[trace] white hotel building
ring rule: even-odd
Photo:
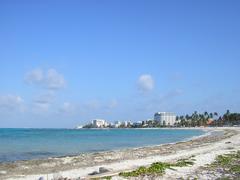
[[[101,119],[94,119],[92,122],[93,127],[97,128],[101,128],[109,126],[108,125],[108,124],[105,120]]]
[[[161,125],[172,126],[174,125],[176,121],[176,117],[175,113],[169,112],[157,112],[156,114],[155,112],[154,119],[154,120],[159,122]]]

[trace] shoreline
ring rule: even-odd
[[[60,175],[64,177],[73,178],[84,177],[88,179],[90,178],[109,175],[117,175],[119,172],[136,168],[141,165],[148,165],[159,160],[171,160],[182,157],[184,155],[183,151],[192,151],[198,148],[204,148],[235,136],[239,136],[240,128],[230,127],[225,127],[221,128],[183,128],[186,129],[198,129],[207,131],[204,134],[197,137],[194,137],[189,140],[178,142],[144,147],[130,148],[122,150],[118,150],[84,154],[76,156],[69,156],[54,158],[50,158],[42,160],[34,160],[0,164],[0,178],[9,179],[38,179],[39,177],[50,178],[50,179]],[[108,173],[91,176],[87,174],[97,170],[100,166],[110,170]],[[222,135],[218,133],[214,135],[216,131],[223,131]]]
[[[106,130],[113,129],[120,130],[124,129],[131,130],[161,130],[199,130],[203,132],[204,133],[200,135],[196,135],[188,138],[184,138],[183,140],[175,141],[167,143],[156,144],[152,144],[140,146],[130,147],[125,147],[119,148],[107,149],[82,152],[74,154],[59,155],[55,155],[47,157],[41,158],[26,159],[22,159],[11,161],[0,161],[0,165],[3,164],[15,163],[19,162],[34,161],[43,161],[48,159],[63,158],[71,157],[75,157],[88,154],[102,153],[109,152],[121,151],[135,149],[148,147],[152,147],[170,144],[174,144],[180,142],[184,142],[189,141],[196,138],[203,137],[209,135],[208,133],[211,133],[212,130],[208,129],[204,129],[207,127],[185,127],[187,128],[179,127],[181,128],[173,127],[159,128],[155,127],[157,128],[94,128],[70,129],[67,130],[71,130],[96,130]],[[27,129],[56,129],[54,128],[26,128]],[[64,128],[60,128],[59,130],[63,129]],[[24,128],[20,128],[20,129],[24,129]],[[56,128],[57,130],[59,129],[57,128]],[[11,128],[14,129],[16,128]],[[1,176],[1,172],[0,174]]]

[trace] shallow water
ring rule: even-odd
[[[35,159],[60,156],[75,155],[86,152],[98,152],[102,151],[145,146],[156,145],[181,141],[204,134],[206,132],[199,130],[167,129],[82,129],[78,130],[62,129],[0,129],[0,162]]]

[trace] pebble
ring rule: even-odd
[[[96,175],[100,173],[96,171],[91,172],[93,173],[89,173],[89,175]]]
[[[0,171],[0,175],[1,173],[2,175],[7,174],[7,171]]]
[[[109,172],[109,170],[103,167],[100,167],[99,169],[99,173],[104,173]]]

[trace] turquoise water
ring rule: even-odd
[[[79,130],[59,129],[0,129],[0,162],[21,160],[38,159],[50,157],[71,155],[75,155],[86,152],[97,152],[101,151],[121,149],[125,148],[138,147],[168,143],[171,143],[188,139],[194,136],[198,136],[204,134],[204,132],[200,130],[166,129],[83,129]]]

